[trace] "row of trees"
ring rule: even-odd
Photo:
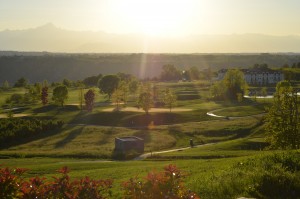
[[[199,70],[198,67],[193,66],[184,70],[176,68],[174,65],[165,65],[162,67],[162,71],[160,76],[159,79],[163,81],[176,81],[180,80],[189,81],[203,79],[207,80],[211,80],[213,73],[209,68],[202,71]]]
[[[112,101],[116,106],[116,110],[120,110],[120,105],[123,104],[126,106],[127,100],[129,94],[134,94],[138,92],[137,106],[141,108],[148,114],[149,110],[154,106],[155,102],[158,102],[158,94],[157,87],[148,83],[143,84],[134,78],[121,78],[116,75],[108,75],[102,77],[99,81],[99,88],[101,93],[107,94],[108,98],[112,100]],[[164,92],[163,103],[171,110],[176,103],[176,96],[168,89]]]

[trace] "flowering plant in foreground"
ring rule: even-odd
[[[52,181],[45,178],[35,177],[29,179],[25,179],[21,176],[28,170],[19,168],[15,169],[7,168],[8,167],[2,168],[0,164],[0,198],[7,199],[19,198],[22,199],[34,199],[32,198],[47,199],[57,198],[66,199],[102,199],[111,198],[112,180],[109,179],[105,180],[93,180],[88,177],[85,177],[81,179],[71,180],[68,174],[69,170],[66,166],[56,171],[61,174],[59,177],[53,177]],[[124,193],[123,197],[127,199],[162,199],[160,198],[177,199],[181,198],[190,199],[198,199],[200,198],[186,188],[183,183],[183,179],[186,175],[174,165],[169,165],[165,167],[163,172],[150,172],[145,178],[145,182],[138,181],[137,178],[133,178],[128,181],[123,183]]]
[[[123,187],[125,191],[124,198],[133,199],[141,199],[139,198],[148,199],[177,199],[181,198],[188,199],[200,199],[197,195],[186,188],[183,183],[183,180],[186,175],[174,165],[169,165],[165,167],[163,172],[150,172],[146,177],[144,182],[140,181],[136,178],[132,178],[128,181],[123,183]]]
[[[62,174],[60,177],[53,177],[54,181],[46,181],[46,178],[35,177],[28,180],[24,180],[21,176],[27,169],[20,169],[0,168],[0,198],[6,199],[13,198],[31,199],[34,198],[53,198],[76,199],[90,198],[97,199],[102,199],[109,198],[111,195],[112,180],[93,180],[88,177],[83,178],[79,180],[71,181],[68,174],[69,170],[66,166],[57,171]]]

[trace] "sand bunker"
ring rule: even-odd
[[[139,109],[135,107],[124,107],[126,108],[121,108],[120,111],[131,112],[145,112],[144,110],[140,108],[141,109]],[[166,108],[152,108],[148,111],[151,112],[170,112],[170,110]],[[182,108],[172,108],[171,112],[181,112],[192,111],[192,109]],[[115,110],[115,108],[106,108],[108,109],[103,109],[103,111],[107,112],[111,112]]]
[[[29,114],[13,114],[13,116],[14,118],[21,117],[29,116]],[[0,114],[0,118],[7,118],[7,114]]]

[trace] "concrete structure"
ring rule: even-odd
[[[275,84],[279,82],[284,80],[284,76],[282,72],[270,69],[266,68],[268,69],[243,69],[241,70],[244,74],[245,81],[250,85],[266,85]],[[227,69],[222,69],[218,72],[218,76],[217,78],[218,80],[222,80],[224,77],[227,71]]]
[[[119,137],[115,138],[115,151],[120,152],[127,152],[133,150],[139,153],[143,153],[144,151],[144,140],[138,137],[133,136],[129,136],[127,137]]]

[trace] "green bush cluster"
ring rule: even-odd
[[[207,186],[200,193],[204,196],[208,196],[208,198],[237,198],[242,196],[246,197],[279,199],[283,198],[288,199],[292,199],[299,198],[300,194],[300,151],[293,151],[287,152],[276,153],[259,157],[255,157],[243,162],[236,163],[229,171],[218,176],[214,176],[205,183]]]
[[[24,138],[28,138],[39,134],[59,128],[61,128],[63,124],[63,121],[46,120],[36,119],[25,119],[16,118],[12,119],[1,119],[0,122],[0,143],[4,143],[7,144],[13,141],[20,140]]]

